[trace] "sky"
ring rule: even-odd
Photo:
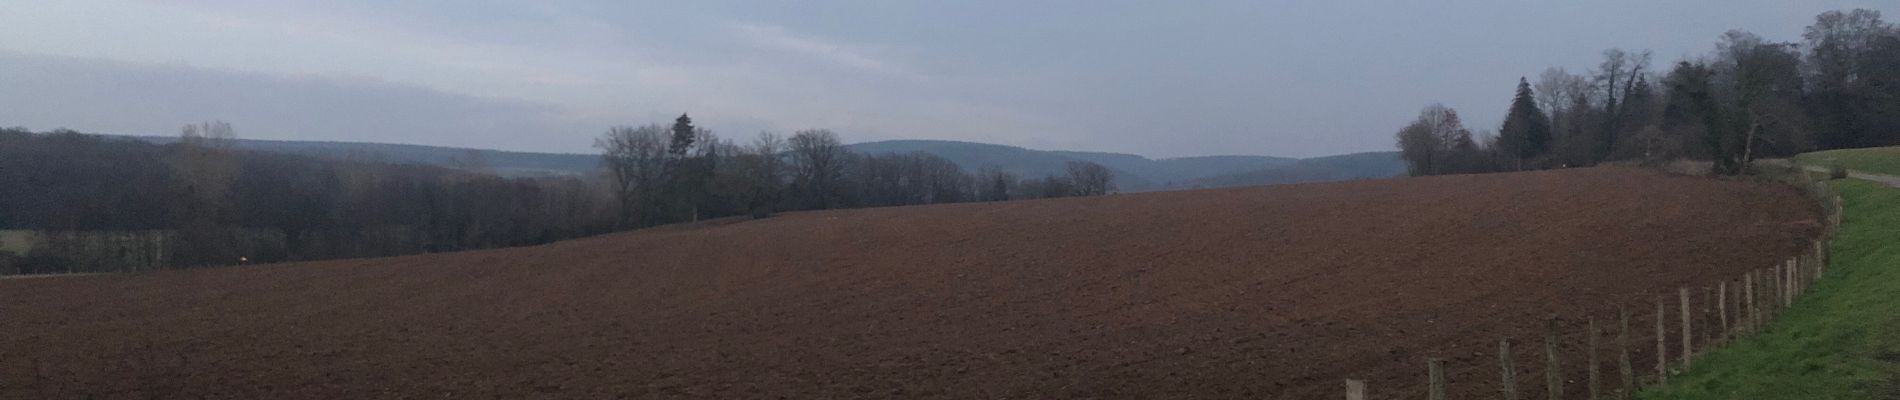
[[[185,123],[227,120],[243,138],[380,142],[589,154],[593,140],[612,126],[668,123],[682,112],[722,137],[746,140],[760,133],[828,128],[850,142],[902,139],[964,140],[1044,149],[1123,152],[1155,157],[1244,154],[1306,157],[1393,149],[1393,133],[1429,103],[1457,108],[1472,129],[1496,130],[1518,79],[1555,66],[1586,73],[1608,48],[1652,49],[1656,66],[1706,54],[1723,31],[1741,28],[1778,41],[1795,41],[1818,12],[1867,7],[1900,18],[1900,0],[1313,1],[517,1],[43,1],[0,1],[0,126],[171,136]]]

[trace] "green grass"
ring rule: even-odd
[[[1839,164],[1851,169],[1872,173],[1890,175],[1900,175],[1900,147],[1879,147],[1872,148],[1833,150],[1801,154],[1795,157],[1797,162],[1810,165],[1825,166]]]
[[[1900,374],[1900,190],[1864,181],[1851,179],[1833,182],[1846,204],[1841,229],[1829,247],[1831,258],[1826,275],[1762,334],[1739,340],[1698,360],[1692,370],[1670,379],[1669,384],[1642,392],[1643,399],[1857,399],[1884,398],[1900,392],[1900,383],[1893,379]],[[1900,169],[1900,162],[1884,164]],[[1858,165],[1880,165],[1885,161]],[[1900,153],[1895,153],[1894,160],[1900,161]]]

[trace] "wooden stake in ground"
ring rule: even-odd
[[[1622,388],[1619,395],[1619,399],[1628,399],[1633,393],[1635,386],[1629,341],[1630,333],[1629,313],[1625,307],[1619,306],[1620,327],[1618,336],[1619,360],[1619,372],[1622,379]]]
[[[1513,364],[1513,354],[1510,348],[1510,340],[1507,338],[1499,340],[1499,359],[1502,371],[1501,382],[1501,392],[1505,400],[1519,400],[1516,389],[1515,370]]]
[[[1786,280],[1788,283],[1788,294],[1785,307],[1791,307],[1794,300],[1798,296],[1799,288],[1798,258],[1790,258],[1787,262],[1785,269],[1787,276]]]
[[[1751,271],[1744,275],[1744,282],[1743,286],[1744,294],[1742,297],[1743,304],[1743,308],[1746,312],[1745,329],[1747,333],[1752,334],[1758,328],[1759,312],[1756,308],[1755,275],[1755,271]]]
[[[1804,284],[1802,275],[1800,271],[1803,263],[1800,257],[1789,258],[1788,265],[1788,271],[1790,284],[1789,297],[1789,305],[1791,306],[1795,298],[1798,298],[1804,289]]]
[[[1658,384],[1666,384],[1668,375],[1667,366],[1667,352],[1665,325],[1665,314],[1666,308],[1662,299],[1658,299],[1656,303],[1656,348],[1657,362],[1655,367],[1658,378]]]
[[[1702,311],[1701,315],[1702,319],[1698,324],[1702,324],[1702,351],[1707,352],[1709,343],[1716,343],[1716,330],[1712,330],[1716,324],[1716,309],[1714,309],[1714,303],[1716,303],[1716,288],[1708,288],[1708,286],[1702,286]]]
[[[1722,341],[1727,341],[1731,328],[1728,311],[1729,291],[1726,280],[1718,282],[1717,288],[1717,304],[1720,327],[1718,335]]]
[[[1587,385],[1588,399],[1593,400],[1599,400],[1599,387],[1600,389],[1598,342],[1599,332],[1594,321],[1594,317],[1587,318],[1587,331],[1589,336],[1587,342],[1587,363],[1588,367],[1587,376],[1588,380]]]
[[[1815,271],[1815,260],[1804,254],[1801,257],[1801,267],[1797,267],[1796,271],[1797,275],[1801,275],[1801,279],[1796,279],[1796,282],[1801,282],[1801,290],[1795,294],[1807,294],[1807,286],[1813,286],[1815,283],[1815,275],[1808,271]]]
[[[1430,382],[1430,389],[1429,398],[1432,400],[1447,400],[1445,382],[1442,365],[1443,361],[1437,358],[1428,358],[1428,374]]]
[[[1682,358],[1683,369],[1686,370],[1692,365],[1692,332],[1690,308],[1690,298],[1688,288],[1679,288],[1681,324],[1682,328],[1681,332]]]
[[[1785,263],[1776,267],[1775,271],[1776,279],[1776,292],[1774,302],[1774,309],[1770,312],[1771,318],[1777,318],[1786,304],[1786,292],[1787,284],[1786,280]]]
[[[1557,350],[1556,318],[1552,317],[1546,319],[1545,340],[1545,347],[1547,358],[1546,374],[1549,399],[1554,400],[1563,400],[1562,375]]]
[[[1346,381],[1346,391],[1345,396],[1347,400],[1365,400],[1366,392],[1365,381],[1361,380],[1347,379]]]

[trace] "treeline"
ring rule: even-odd
[[[1535,83],[1521,77],[1505,119],[1495,132],[1472,132],[1459,119],[1455,110],[1434,103],[1397,133],[1397,143],[1412,175],[1454,174],[1580,166],[1623,160],[1654,162],[1684,158],[1713,161],[1714,173],[1743,174],[1754,159],[1787,156],[1810,150],[1900,145],[1900,28],[1883,21],[1877,11],[1860,9],[1821,13],[1798,42],[1774,42],[1742,30],[1725,32],[1708,55],[1682,60],[1663,68],[1652,68],[1649,51],[1608,50],[1598,67],[1577,75],[1560,68],[1546,69]]]
[[[738,215],[765,217],[773,212],[1096,195],[1115,191],[1108,168],[1086,162],[1071,163],[1068,174],[1026,179],[993,169],[972,173],[945,159],[925,153],[861,154],[851,152],[829,130],[800,131],[785,140],[767,132],[744,146],[711,134],[683,115],[673,126],[614,127],[595,143],[604,150],[602,174],[584,177],[502,178],[486,172],[478,154],[472,154],[453,168],[236,150],[230,146],[235,135],[228,123],[210,122],[185,127],[177,143],[162,144],[61,130],[36,134],[23,128],[0,129],[0,241],[33,241],[26,254],[10,254],[0,245],[0,273],[101,272],[395,255],[537,244],[618,230]]]
[[[607,182],[616,204],[615,226],[627,228],[739,215],[763,217],[779,211],[812,210],[1100,195],[1114,191],[1112,174],[1107,167],[1087,162],[1070,163],[1068,174],[1026,179],[992,168],[972,173],[945,158],[921,152],[865,154],[851,152],[834,133],[826,130],[803,130],[786,138],[767,132],[742,145],[694,125],[690,117],[682,114],[672,125],[616,126],[596,140],[595,146],[602,150]]]
[[[534,244],[603,232],[611,228],[611,206],[595,185],[578,178],[501,178],[486,174],[426,166],[322,159],[274,153],[230,150],[231,126],[215,122],[187,126],[179,143],[165,145],[65,131],[34,133],[21,128],[0,129],[0,230],[31,231],[39,242],[29,254],[0,254],[0,273],[87,272],[377,256]],[[148,246],[156,257],[130,255],[99,258],[98,252],[133,252]],[[146,242],[135,246],[119,243],[133,237]]]

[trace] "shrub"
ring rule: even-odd
[[[1848,171],[1843,165],[1836,163],[1830,165],[1828,171],[1829,180],[1836,180],[1848,178]]]

